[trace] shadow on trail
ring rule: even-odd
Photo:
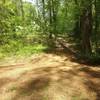
[[[98,71],[91,70],[90,68],[86,67],[85,68],[81,68],[80,71],[87,73],[90,77],[89,77],[87,82],[85,82],[85,84],[90,91],[94,91],[96,93],[97,99],[95,100],[100,100],[100,70]]]
[[[82,52],[79,52],[78,48],[75,47],[77,46],[69,45],[70,44],[65,42],[67,41],[61,39],[57,39],[57,43],[60,45],[60,49],[59,46],[56,50],[58,52],[62,52],[58,54],[61,54],[59,55],[63,54],[67,56],[69,56],[70,61],[80,63],[78,64],[83,64],[92,66],[92,65],[96,66],[100,65],[100,57],[98,58],[97,59],[92,57],[92,58],[87,56],[87,57],[84,55],[80,53]],[[52,54],[53,52],[55,53],[57,52],[54,52],[55,50],[54,48]],[[56,43],[55,44],[56,46]]]
[[[28,72],[21,78],[25,78],[27,79],[23,82],[19,84],[21,84],[17,89],[17,93],[13,100],[21,100],[18,98],[24,98],[24,100],[41,100],[45,99],[47,100],[51,100],[53,95],[52,94],[53,92],[56,93],[60,91],[61,93],[63,89],[64,90],[66,95],[63,96],[67,97],[71,97],[71,99],[73,99],[77,98],[79,100],[91,100],[92,97],[93,99],[95,95],[95,99],[92,100],[99,100],[100,98],[100,72],[98,71],[93,70],[88,67],[82,66],[84,67],[77,68],[80,66],[73,66],[73,69],[70,69],[68,66],[64,67],[63,67],[61,63],[61,65],[53,67],[37,68],[31,71],[32,72]],[[49,94],[48,91],[49,87],[51,92]],[[52,88],[51,88],[54,84],[55,85],[52,90]],[[59,83],[60,87],[58,88],[58,85]],[[90,94],[93,93],[94,95]],[[48,96],[51,95],[51,97]],[[55,89],[56,87],[57,89]]]
[[[94,60],[84,56],[80,55],[80,53],[78,53],[72,50],[68,47],[64,46],[64,47],[60,49],[58,48],[54,49],[50,51],[47,51],[47,53],[50,53],[62,56],[63,55],[65,55],[67,58],[68,56],[68,58],[71,62],[75,62],[81,64],[87,65],[92,67],[92,66],[96,67],[94,66],[98,67],[97,66],[99,67],[100,63],[100,59],[95,60],[94,58]]]
[[[14,79],[6,78],[0,78],[0,89],[7,84],[11,83],[9,82],[14,82],[15,80]]]

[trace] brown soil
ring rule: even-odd
[[[92,67],[94,66],[89,66],[70,61],[69,56],[65,56],[64,54],[59,54],[49,53],[47,54],[43,54],[37,55],[32,57],[30,61],[29,60],[24,62],[20,64],[14,64],[8,65],[10,64],[1,65],[0,70],[0,100],[100,100],[100,67],[98,66]]]

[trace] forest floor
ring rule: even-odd
[[[84,64],[80,64],[69,59],[70,56],[63,53],[56,51],[58,52],[44,53],[38,55],[34,55],[28,59],[18,60],[19,61],[14,61],[15,59],[13,58],[8,61],[4,63],[5,62],[0,63],[0,100],[100,100],[100,67],[98,66],[89,66]]]

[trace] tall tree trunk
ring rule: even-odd
[[[74,30],[73,29],[74,33],[74,37],[76,37],[76,39],[80,39],[80,32],[81,34],[80,29],[81,31],[80,26],[80,13],[77,14],[76,12],[75,17],[75,21],[76,19]],[[78,11],[80,7],[80,6],[78,1],[76,0],[74,0],[76,7],[78,7],[78,9],[76,8]]]
[[[50,31],[49,29],[50,34],[49,32],[49,38],[52,39],[52,21],[53,23],[52,16],[52,4],[51,0],[49,0],[48,4],[49,2],[49,23],[50,29],[49,27]]]
[[[55,35],[56,29],[56,22],[57,18],[56,20],[57,16],[57,10],[56,12],[57,8],[56,10],[57,2],[53,0],[52,1],[52,7],[53,19],[53,31]]]
[[[23,21],[24,21],[24,12],[23,5],[23,1],[21,0],[20,1],[21,13]]]
[[[94,31],[95,35],[95,49],[97,49],[99,47],[98,42],[98,33],[100,22],[99,23],[100,15],[100,6],[99,8],[100,4],[100,1],[99,0],[95,0],[94,4],[95,8],[95,31],[94,29],[95,33]]]
[[[90,40],[92,31],[92,5],[89,5],[89,7],[83,9],[81,17],[81,26],[82,40],[82,48],[84,53],[87,54],[91,54],[92,52]]]
[[[42,0],[42,6],[43,12],[42,10],[43,20],[43,33],[47,32],[46,31],[46,23],[45,10],[45,0]]]

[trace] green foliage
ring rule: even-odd
[[[7,44],[0,46],[0,58],[2,58],[12,56],[27,56],[31,55],[35,53],[41,53],[48,48],[46,45],[38,44],[32,44],[34,45],[30,44],[22,44],[21,40],[17,41],[13,40],[10,40],[9,44]]]
[[[47,49],[47,47],[42,45],[43,44],[34,44],[36,45],[31,46],[33,45],[29,45],[25,46],[18,51],[17,54],[21,55],[25,55],[23,56],[27,55],[31,55],[35,53],[40,53]]]
[[[90,56],[88,56],[88,62],[91,64],[97,65],[100,64],[100,54],[93,54]]]
[[[85,47],[83,51],[87,49],[88,52],[87,43],[81,42],[84,41],[89,35],[88,41],[90,42],[92,50],[91,48],[92,53],[97,54],[97,53],[96,49],[100,48],[100,33],[100,5],[100,1],[98,0],[86,0],[88,1],[80,0],[36,0],[36,4],[35,5],[29,2],[25,2],[24,0],[1,0],[0,3],[0,55],[1,59],[4,56],[11,54],[29,54],[41,52],[45,47],[44,44],[49,46],[53,48],[54,46],[55,48],[55,38],[60,37],[64,37],[65,40],[69,40],[73,38],[75,44],[76,40],[78,45]],[[90,25],[85,29],[82,30],[82,26],[86,26],[85,20],[88,17],[88,21],[92,21],[92,27],[92,32],[87,32]],[[92,20],[88,16],[86,17],[86,12],[90,10],[91,12],[92,10],[92,16],[91,14]],[[89,58],[91,58],[91,61],[93,57],[94,59],[98,58],[97,56],[93,56]],[[84,40],[83,36],[85,36]],[[84,19],[85,16],[86,18]],[[87,33],[85,34],[86,31]]]

